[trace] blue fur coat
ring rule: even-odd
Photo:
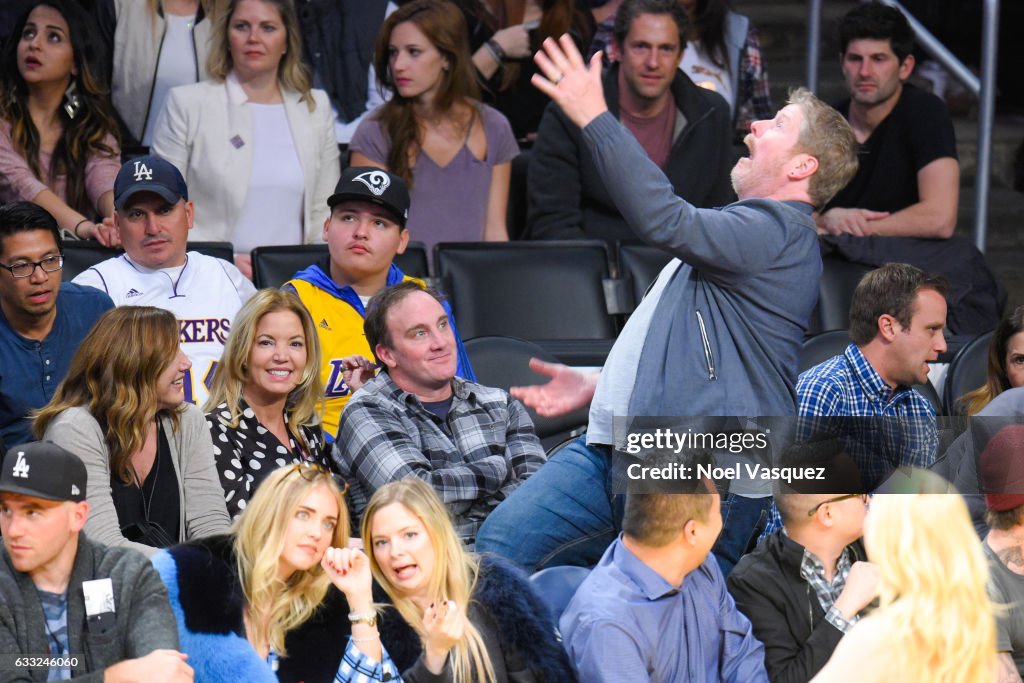
[[[347,603],[340,592],[332,588],[324,601],[310,619],[289,633],[285,639],[288,657],[280,659],[276,677],[246,639],[243,620],[243,598],[237,575],[232,535],[209,537],[160,551],[152,558],[152,562],[166,585],[172,609],[176,617],[182,651],[189,655],[188,664],[194,668],[196,681],[222,682],[271,683],[283,682],[328,683],[333,681],[345,649],[350,631]]]
[[[195,681],[245,681],[251,683],[302,682],[306,683],[333,682],[350,634],[347,603],[340,591],[330,590],[324,602],[309,620],[286,635],[287,658],[281,658],[278,673],[274,675],[244,637],[243,598],[237,578],[232,535],[207,537],[158,552],[151,560],[166,585],[177,623],[182,651],[189,655],[188,663],[195,669]],[[481,558],[481,573],[472,599],[491,616],[500,635],[502,651],[522,654],[536,682],[573,682],[576,678],[546,606],[533,590],[525,573],[498,556],[486,555]],[[379,624],[382,640],[400,672],[411,668],[422,653],[420,639],[393,608],[386,608]],[[375,601],[387,603],[387,596],[374,585]]]

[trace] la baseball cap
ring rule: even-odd
[[[0,492],[14,493],[51,500],[79,502],[86,499],[87,472],[84,464],[78,457],[55,443],[45,441],[23,444],[9,449],[4,459],[0,476]]]
[[[393,214],[400,226],[404,227],[408,218],[410,203],[408,188],[402,178],[387,171],[374,167],[349,167],[341,176],[332,195],[327,200],[328,205],[332,210],[338,204],[346,200],[365,201],[381,205]]]
[[[125,162],[117,174],[114,185],[114,202],[117,209],[122,210],[133,195],[140,192],[153,192],[172,204],[176,203],[179,199],[188,199],[187,186],[179,170],[171,163],[155,155],[147,155]]]

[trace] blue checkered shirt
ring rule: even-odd
[[[858,467],[864,487],[869,490],[876,488],[895,467],[906,466],[928,468],[933,464],[938,451],[938,435],[934,409],[928,399],[911,387],[899,387],[893,390],[874,369],[857,346],[851,343],[844,352],[802,373],[797,381],[798,413],[798,439],[805,440],[816,434],[826,433],[838,436],[843,442],[847,453]],[[781,528],[781,519],[773,504],[768,524],[761,538]]]
[[[797,382],[798,410],[798,438],[805,439],[816,433],[826,432],[838,436],[844,443],[847,453],[859,467],[863,483],[869,489],[875,488],[893,468],[904,466],[927,468],[933,464],[937,453],[938,439],[934,410],[930,402],[912,387],[891,388],[873,368],[855,344],[850,344],[845,352],[802,373]]]
[[[335,683],[370,683],[376,681],[401,681],[400,675],[387,650],[383,648],[383,662],[379,662],[369,657],[356,647],[351,638],[334,679]]]

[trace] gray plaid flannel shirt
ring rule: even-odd
[[[488,513],[547,460],[525,408],[501,389],[486,387],[456,377],[452,380],[454,397],[445,421],[427,410],[416,396],[400,389],[384,371],[356,392],[343,411],[332,454],[341,476],[350,483],[349,503],[356,525],[374,491],[382,485],[414,475],[431,484],[453,515],[460,538],[472,549],[477,531]]]

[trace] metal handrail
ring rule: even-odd
[[[990,185],[990,172],[992,153],[992,134],[995,106],[995,87],[999,8],[1001,0],[984,0],[982,36],[982,50],[981,79],[977,77],[907,10],[896,0],[880,0],[898,9],[906,16],[920,46],[933,57],[958,81],[979,98],[979,108],[975,210],[975,244],[981,252],[985,251],[987,235],[988,200]],[[818,68],[820,57],[821,13],[822,0],[808,0],[808,13],[807,87],[813,91],[817,90]]]

